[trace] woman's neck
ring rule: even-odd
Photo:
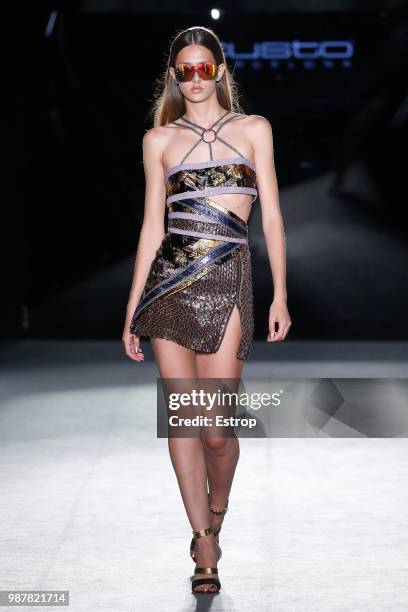
[[[203,127],[204,128],[208,128],[219,120],[222,116],[227,114],[228,111],[217,103],[217,107],[213,109],[207,105],[201,107],[197,104],[191,105],[186,104],[186,111],[183,116],[185,119]]]

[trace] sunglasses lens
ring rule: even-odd
[[[209,80],[214,79],[217,75],[218,70],[218,66],[215,64],[207,63],[203,65],[202,75],[200,72],[200,76],[205,80]]]
[[[185,65],[179,65],[175,71],[177,82],[183,82],[189,79],[187,79],[187,78],[189,71],[189,67]]]
[[[218,71],[218,67],[216,64],[206,63],[193,66],[184,64],[180,64],[175,70],[176,78],[178,82],[186,82],[191,81],[194,77],[195,72],[198,72],[199,76],[204,80],[210,80],[216,78]]]

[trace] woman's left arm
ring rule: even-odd
[[[262,226],[266,242],[273,280],[274,291],[273,298],[269,311],[269,316],[267,342],[280,341],[285,338],[291,325],[291,321],[287,307],[286,272],[286,242],[279,198],[279,194],[274,160],[273,137],[271,124],[267,119],[261,116],[253,115],[251,119],[252,123],[250,131],[254,152],[257,175],[257,184],[262,216]],[[275,330],[275,323],[278,323],[278,331]]]

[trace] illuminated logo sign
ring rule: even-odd
[[[247,52],[237,52],[235,42],[223,42],[222,44],[226,57],[235,60],[291,60],[295,59],[300,60],[313,60],[317,59],[330,60],[350,60],[354,54],[354,42],[347,40],[337,40],[307,41],[294,40],[290,41],[270,41],[254,42],[251,51]]]

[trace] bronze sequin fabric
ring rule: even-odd
[[[248,244],[239,244],[233,252],[213,263],[205,274],[185,287],[159,297],[142,311],[138,317],[133,317],[130,330],[141,337],[155,337],[168,339],[188,348],[209,353],[215,352],[219,349],[235,304],[238,308],[241,322],[241,339],[236,355],[239,360],[249,359],[254,330],[252,268],[250,251]],[[167,233],[151,265],[144,291],[171,275],[172,271],[186,265],[189,257],[200,255],[200,245],[207,242],[206,239],[190,237],[185,235]],[[179,228],[229,236],[233,235],[229,229],[217,223],[185,219],[173,219],[171,226]]]
[[[208,188],[225,187],[234,186],[256,188],[256,173],[252,168],[245,164],[226,164],[221,166],[208,167],[200,169],[186,169],[176,172],[169,176],[166,185],[167,197],[189,191],[203,190]]]

